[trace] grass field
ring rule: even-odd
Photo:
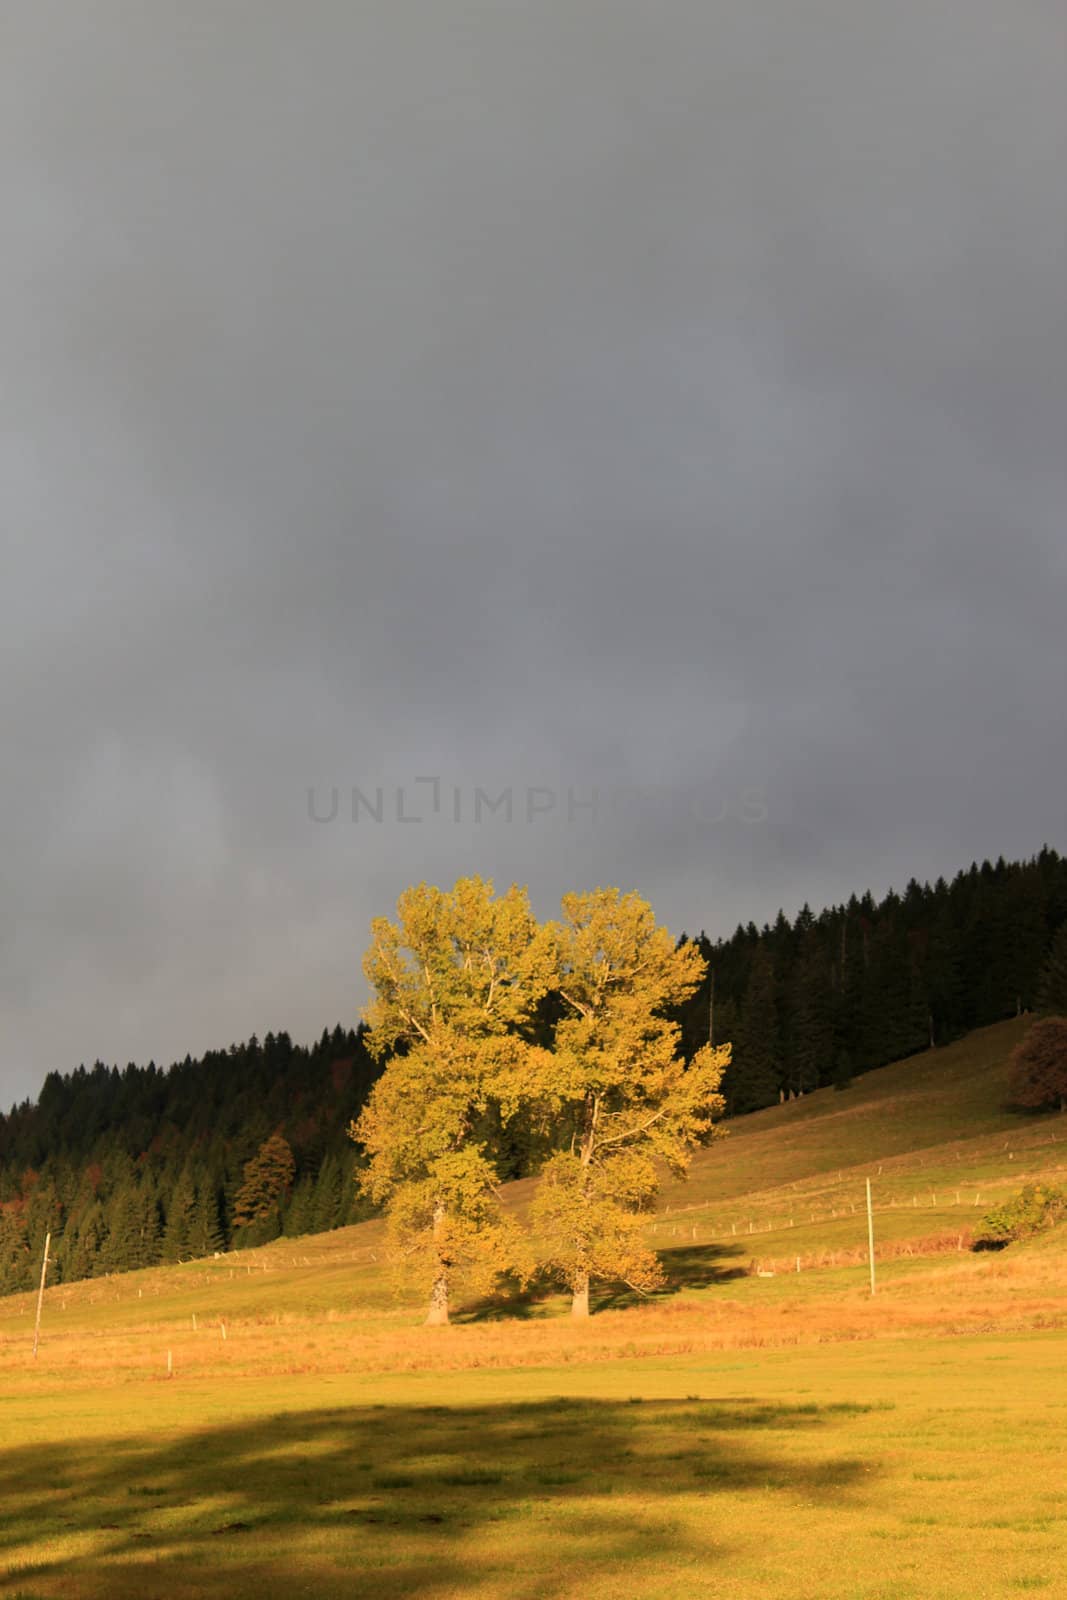
[[[377,1223],[238,1255],[48,1290],[39,1360],[31,1360],[33,1297],[0,1300],[0,1597],[289,1596],[678,1597],[704,1593],[768,1600],[932,1600],[1067,1592],[1067,1243],[1059,1233],[995,1256],[968,1251],[970,1229],[991,1203],[1037,1174],[1065,1179],[1067,1120],[1015,1118],[1002,1110],[1005,1058],[1022,1025],[1009,1023],[927,1056],[744,1120],[696,1162],[689,1186],[668,1185],[654,1227],[672,1286],[648,1304],[607,1288],[589,1325],[572,1326],[558,1295],[469,1306],[450,1329],[424,1330],[416,1306],[393,1299]],[[878,1293],[869,1295],[862,1182],[872,1177],[876,1202]],[[514,1185],[512,1203],[522,1212],[528,1189]]]

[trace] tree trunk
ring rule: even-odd
[[[444,1325],[449,1323],[449,1304],[448,1281],[447,1275],[442,1271],[435,1279],[432,1289],[428,1314],[426,1320],[428,1326]]]
[[[434,1242],[437,1247],[437,1272],[433,1283],[426,1325],[444,1325],[449,1323],[449,1287],[447,1263],[442,1258],[440,1246],[446,1218],[446,1210],[443,1203],[439,1202],[434,1206],[433,1223]]]
[[[590,1090],[586,1096],[584,1108],[582,1141],[580,1155],[583,1177],[583,1192],[588,1195],[588,1175],[595,1146],[596,1127],[599,1115],[599,1100]],[[589,1298],[589,1270],[583,1265],[577,1268],[572,1284],[571,1317],[578,1319],[588,1318],[590,1313]],[[584,1261],[586,1245],[582,1238],[576,1238],[575,1243],[579,1261]]]

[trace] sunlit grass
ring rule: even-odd
[[[1061,1395],[1067,1324],[1067,1229],[996,1255],[972,1255],[968,1231],[994,1201],[1036,1172],[1063,1172],[1067,1120],[1013,1118],[1002,1110],[1004,1062],[1019,1026],[1005,1023],[943,1052],[913,1061],[736,1124],[729,1139],[698,1158],[689,1188],[667,1185],[651,1237],[663,1253],[669,1290],[647,1302],[605,1285],[589,1325],[572,1325],[563,1296],[546,1292],[463,1307],[453,1328],[425,1330],[417,1300],[393,1298],[377,1223],[212,1260],[48,1289],[39,1360],[31,1360],[33,1296],[0,1301],[0,1597],[39,1600],[145,1597],[317,1595],[664,1598],[708,1592],[744,1600],[960,1600],[1028,1592],[1056,1595],[1067,1561],[1067,1397]],[[878,1289],[869,1295],[863,1178],[875,1182]],[[530,1186],[516,1185],[511,1202],[523,1211]]]
[[[889,1573],[899,1596],[943,1600],[1006,1593],[1067,1570],[1067,1406],[1047,1403],[1059,1386],[1065,1341],[1049,1334],[995,1339],[889,1341],[772,1352],[505,1371],[381,1375],[372,1387],[361,1377],[119,1384],[110,1390],[106,1416],[85,1383],[22,1398],[8,1410],[0,1475],[3,1522],[0,1593],[58,1597],[357,1595],[609,1596],[682,1597],[704,1587],[725,1595],[843,1600],[882,1594]]]

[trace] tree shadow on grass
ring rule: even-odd
[[[598,1310],[621,1309],[638,1304],[665,1299],[687,1289],[703,1289],[748,1276],[747,1258],[743,1245],[717,1243],[702,1246],[685,1246],[659,1250],[658,1257],[665,1275],[664,1286],[651,1294],[641,1295],[624,1284],[598,1286],[593,1297]]]
[[[524,1285],[517,1280],[509,1282],[505,1279],[500,1288],[493,1293],[476,1299],[462,1302],[451,1314],[451,1320],[458,1324],[515,1320],[524,1321],[534,1320],[545,1316],[547,1303],[561,1294],[560,1285],[547,1272],[539,1272]]]
[[[628,1582],[656,1581],[657,1564],[689,1564],[709,1578],[725,1553],[713,1504],[719,1491],[781,1494],[783,1507],[804,1499],[835,1501],[848,1495],[869,1467],[850,1454],[831,1457],[785,1436],[848,1423],[840,1408],[762,1403],[744,1398],[707,1402],[558,1400],[487,1406],[376,1406],[295,1412],[185,1431],[161,1443],[146,1436],[26,1445],[0,1452],[0,1595],[103,1597],[120,1600],[168,1597],[374,1596],[383,1600],[472,1592],[546,1600],[573,1590],[576,1576],[625,1570]],[[686,1501],[708,1500],[708,1516],[687,1516]]]
[[[623,1283],[595,1285],[591,1295],[595,1311],[622,1309],[670,1297],[686,1289],[706,1288],[747,1276],[749,1271],[744,1246],[716,1243],[702,1246],[688,1246],[659,1250],[658,1255],[666,1280],[663,1287],[652,1294],[640,1294]],[[531,1320],[544,1316],[547,1302],[561,1295],[560,1283],[547,1274],[540,1274],[524,1287],[518,1285],[461,1305],[452,1320],[459,1323],[518,1319]]]

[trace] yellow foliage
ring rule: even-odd
[[[351,1133],[369,1157],[361,1182],[367,1194],[387,1208],[394,1257],[410,1280],[422,1282],[431,1295],[431,1321],[447,1321],[449,1292],[457,1273],[487,1289],[500,1272],[522,1264],[521,1235],[500,1207],[496,1191],[498,1175],[486,1140],[492,1123],[514,1114],[543,1054],[522,1035],[555,975],[552,941],[533,919],[525,890],[515,886],[496,898],[491,881],[474,878],[460,880],[449,894],[425,884],[406,890],[398,902],[396,924],[377,918],[363,966],[375,996],[366,1012],[372,1053],[395,1051]]]
[[[563,897],[563,920],[552,927],[564,1014],[556,1029],[554,1053],[541,1066],[540,1092],[557,1153],[546,1165],[533,1210],[535,1228],[547,1247],[547,1262],[561,1274],[574,1294],[577,1314],[587,1311],[590,1279],[615,1277],[645,1291],[660,1282],[657,1260],[640,1238],[643,1214],[651,1208],[658,1186],[657,1159],[678,1175],[685,1172],[694,1146],[721,1132],[714,1123],[725,1107],[718,1090],[731,1047],[705,1048],[687,1065],[679,1058],[680,1030],[664,1013],[691,994],[703,975],[704,961],[694,945],[677,946],[641,897],[610,888]]]

